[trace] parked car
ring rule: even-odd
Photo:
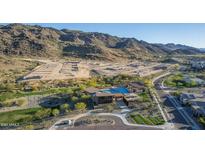
[[[59,123],[55,124],[55,126],[65,126],[66,125],[70,126],[74,123],[73,122],[72,120],[64,120]]]

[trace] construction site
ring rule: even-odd
[[[44,60],[42,64],[38,66],[30,72],[23,77],[23,81],[34,80],[48,80],[67,79],[71,79],[90,78],[91,74],[103,76],[115,76],[120,74],[133,75],[137,75],[141,77],[143,77],[162,72],[164,70],[171,66],[171,65],[167,64],[166,66],[159,63],[149,62],[149,63],[134,61],[136,62],[124,63],[113,63],[109,62],[87,61],[67,61],[61,62],[46,60]]]
[[[45,63],[37,67],[29,73],[23,77],[23,80],[51,80],[64,79],[81,78],[88,78],[90,77],[88,68],[84,65],[77,61],[61,62],[56,62],[46,61]]]

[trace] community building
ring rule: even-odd
[[[85,89],[85,93],[91,95],[92,101],[96,104],[104,104],[111,103],[115,101],[121,101],[121,100],[128,106],[133,103],[136,103],[137,99],[138,101],[137,93],[140,93],[144,91],[144,87],[143,84],[139,83],[136,82],[136,83],[133,82],[128,85],[126,89],[126,87],[112,87],[101,89],[96,88],[92,87],[87,88]]]
[[[112,103],[114,99],[114,95],[109,93],[97,92],[98,93],[94,94],[92,100],[93,98],[94,103],[99,104]]]

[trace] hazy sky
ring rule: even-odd
[[[143,40],[152,43],[175,43],[188,45],[201,48],[205,48],[205,24],[136,24],[119,24],[121,23],[115,24],[84,24],[86,23],[78,24],[50,24],[52,23],[47,24],[43,23],[45,24],[37,24],[39,25],[49,27],[53,27],[59,29],[63,29],[63,28],[75,30],[80,30],[88,32],[100,32],[122,37],[134,37],[139,40]]]

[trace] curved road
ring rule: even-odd
[[[59,128],[56,127],[56,124],[58,124],[65,120],[71,120],[74,126],[75,121],[80,118],[88,116],[112,116],[117,117],[121,119],[124,125],[132,127],[135,127],[142,130],[144,129],[159,130],[166,129],[170,129],[170,124],[167,123],[163,125],[157,126],[144,125],[136,124],[132,124],[127,121],[126,116],[129,112],[125,113],[126,114],[114,113],[93,113],[97,110],[92,110],[94,111],[89,111],[86,113],[80,114],[75,116],[71,118],[65,118],[58,121],[52,126],[51,125],[50,130],[54,130]],[[67,126],[70,127],[72,126]]]

